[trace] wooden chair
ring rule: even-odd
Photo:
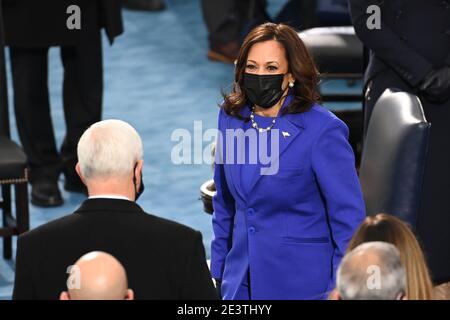
[[[4,47],[4,39],[2,9],[0,4],[0,179],[1,195],[0,208],[2,212],[2,225],[0,228],[0,237],[3,237],[3,255],[5,259],[12,259],[12,236],[20,234],[29,230],[28,184],[27,169],[27,160],[26,156],[20,147],[10,139],[10,131],[8,111],[8,105],[5,62]],[[12,202],[11,189],[14,188],[15,198],[15,218],[12,213]]]

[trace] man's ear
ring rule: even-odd
[[[83,176],[81,172],[80,165],[78,162],[75,167],[75,169],[77,173],[84,185],[86,185],[86,183]]]
[[[341,298],[337,290],[338,289],[333,289],[335,290],[332,290],[328,297],[328,300],[341,300]]]
[[[139,190],[140,185],[142,182],[142,173],[144,161],[143,160],[139,160],[136,165],[134,173],[135,178],[136,177],[137,183],[137,187]]]
[[[401,293],[401,295],[400,293],[397,299],[398,300],[408,300],[408,299],[405,293]]]
[[[128,289],[127,292],[125,299],[126,300],[134,300],[134,291],[132,289]]]
[[[60,296],[60,300],[70,300],[70,298],[68,294],[68,292],[64,291],[62,292],[61,292]]]

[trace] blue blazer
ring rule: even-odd
[[[225,141],[217,140],[214,179],[217,192],[213,200],[214,209],[213,220],[214,237],[211,247],[211,271],[213,277],[222,281],[222,295],[224,299],[235,299],[249,269],[250,275],[251,299],[323,299],[334,288],[336,270],[354,232],[365,217],[365,207],[355,167],[354,154],[348,142],[348,127],[328,110],[319,105],[314,105],[309,111],[298,114],[286,114],[277,119],[275,127],[281,131],[288,132],[289,136],[280,135],[279,158],[279,172],[274,175],[255,174],[250,184],[251,192],[245,193],[241,186],[241,178],[235,164],[220,164],[218,156],[222,151],[225,160]],[[243,128],[244,121],[228,115],[221,109],[218,121],[218,129],[225,137],[225,130]],[[245,117],[249,115],[250,110],[247,105],[240,113]],[[292,97],[285,100],[285,106]]]

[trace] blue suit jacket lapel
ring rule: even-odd
[[[302,114],[287,114],[277,118],[275,128],[279,130],[279,156],[275,161],[279,161],[279,158],[287,149],[290,144],[295,140],[305,127]],[[241,185],[241,178],[239,166],[231,164],[232,165],[225,165],[225,170],[228,171],[232,183],[238,195],[244,200],[246,199],[246,194]],[[226,128],[235,130],[244,128],[244,121],[235,117],[228,117]],[[258,161],[258,167],[254,174],[250,183],[250,187],[249,191],[253,189],[261,177],[261,166]],[[250,108],[247,106],[241,109],[241,115],[245,118],[249,117],[250,113]],[[292,96],[288,96],[283,104],[283,108],[290,103]],[[283,132],[289,133],[289,136],[283,136]],[[226,133],[224,133],[224,138],[226,141]]]
[[[242,187],[241,182],[240,170],[240,166],[234,163],[232,164],[224,166],[227,171],[228,168],[229,175],[232,181],[231,182],[238,196],[239,196],[244,202],[246,198],[245,193]],[[245,122],[242,120],[235,117],[228,117],[227,124],[226,128],[234,130],[239,129],[244,130],[244,126]],[[245,118],[249,117],[250,111],[248,107],[244,107],[242,111],[241,110],[241,115]],[[234,146],[234,160],[236,160],[235,156],[237,151],[237,143]],[[226,142],[226,133],[224,133],[224,138]]]
[[[287,114],[277,119],[274,129],[278,129],[279,135],[279,150],[278,157],[274,160],[278,162],[277,165],[280,171],[281,169],[279,161],[282,155],[287,149],[290,144],[300,135],[304,128],[304,125],[302,119],[303,118],[301,114],[294,115],[292,114]],[[260,163],[258,163],[258,168],[253,176],[250,189],[251,190],[254,188],[261,177],[264,176],[261,171],[262,167]],[[283,132],[288,134],[283,136]],[[275,165],[272,162],[271,166]]]

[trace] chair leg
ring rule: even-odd
[[[28,184],[26,183],[15,184],[15,196],[16,212],[17,230],[19,234],[21,234],[29,230],[29,214],[28,191]]]
[[[7,184],[3,184],[2,187],[3,209],[3,226],[7,227],[8,223],[7,222],[7,215],[11,216],[11,185]],[[3,242],[3,257],[8,260],[12,258],[12,237],[4,237]]]

